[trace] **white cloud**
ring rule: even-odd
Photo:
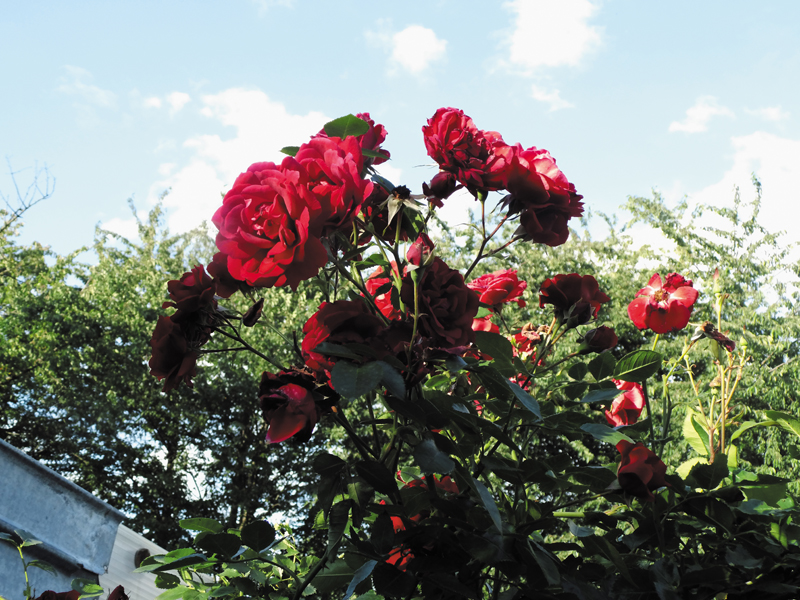
[[[391,39],[392,48],[391,61],[410,73],[414,75],[419,75],[433,63],[443,59],[446,52],[447,41],[438,39],[433,30],[417,25],[411,25],[393,35]]]
[[[132,241],[138,239],[138,225],[136,219],[133,217],[126,219],[116,217],[100,224],[103,229],[104,229],[120,235],[125,238]]]
[[[730,138],[734,151],[732,164],[719,181],[689,196],[692,201],[719,206],[732,206],[735,186],[739,187],[742,199],[749,202],[755,195],[750,176],[755,174],[763,186],[762,203],[759,222],[773,232],[785,230],[789,241],[800,242],[800,230],[793,226],[800,218],[800,194],[796,183],[800,178],[800,140],[794,140],[759,131],[748,135]],[[711,215],[706,215],[709,224],[716,225]]]
[[[602,28],[588,24],[598,10],[597,6],[587,0],[560,0],[556,2],[549,0],[514,0],[506,5],[516,14],[514,29],[509,41],[509,59],[512,64],[530,73],[545,67],[578,66],[585,57],[601,45],[602,39]]]
[[[169,104],[171,108],[170,113],[174,114],[180,111],[187,103],[191,101],[191,97],[187,94],[182,92],[173,92],[166,96],[166,100]]]
[[[143,100],[142,103],[145,108],[157,108],[155,109],[161,108],[162,102],[160,98],[156,97],[148,97]]]
[[[214,95],[203,96],[201,114],[235,130],[232,136],[224,139],[219,135],[197,135],[185,141],[183,146],[193,151],[193,157],[182,166],[174,167],[163,164],[159,169],[166,173],[171,173],[151,187],[150,200],[155,200],[164,189],[172,188],[164,200],[164,206],[171,209],[168,223],[171,231],[182,232],[194,228],[205,220],[209,220],[221,203],[221,196],[231,185],[237,176],[255,162],[266,161],[280,162],[284,156],[280,151],[283,146],[298,145],[320,130],[330,118],[319,112],[310,112],[305,115],[290,114],[282,103],[272,101],[263,91],[233,88]]]
[[[575,106],[574,104],[561,98],[559,89],[554,89],[549,91],[534,84],[531,89],[532,91],[532,96],[535,100],[549,104],[551,112],[567,108],[571,108]]]
[[[757,109],[745,109],[745,112],[751,115],[770,121],[776,122],[788,119],[791,114],[787,111],[783,110],[781,106],[773,106],[771,107],[764,107]]]
[[[697,99],[694,105],[686,110],[686,118],[682,121],[673,121],[669,126],[669,132],[676,132],[697,133],[707,131],[709,122],[711,118],[716,116],[735,117],[734,113],[729,109],[719,104],[714,96],[702,96]]]
[[[91,104],[101,107],[109,107],[114,106],[116,99],[116,95],[112,92],[108,90],[104,90],[92,84],[88,83],[92,78],[91,73],[85,69],[78,67],[66,65],[64,68],[68,75],[59,79],[62,83],[58,86],[57,90],[63,93],[74,95],[78,95]]]

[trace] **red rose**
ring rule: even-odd
[[[518,280],[517,271],[513,269],[505,269],[481,276],[469,283],[468,287],[479,294],[480,302],[491,307],[496,311],[500,310],[505,303],[516,302],[519,307],[526,307],[526,302],[520,297],[527,287],[527,282]]]
[[[657,272],[651,278],[646,286],[637,292],[636,297],[628,306],[628,312],[629,316],[638,329],[648,328],[658,334],[667,333],[685,328],[690,319],[693,305],[698,298],[698,291],[693,288],[691,281],[676,273],[670,273],[663,284],[660,276]]]
[[[614,399],[610,410],[605,411],[605,415],[608,422],[611,426],[616,427],[626,425],[631,425],[637,422],[645,406],[645,401],[642,386],[638,383],[626,382],[617,380],[613,380],[618,389],[625,390],[625,393]]]
[[[163,308],[173,307],[182,313],[187,313],[216,308],[216,302],[214,298],[216,291],[216,284],[205,272],[203,265],[197,265],[191,271],[184,274],[180,280],[170,280],[167,285],[171,302],[164,302]]]
[[[298,171],[287,170],[272,163],[256,163],[238,177],[232,188],[226,195],[221,206],[211,218],[218,230],[216,245],[227,258],[227,269],[233,278],[255,287],[290,286],[295,290],[301,281],[315,276],[328,259],[327,252],[320,239],[323,225],[321,204],[299,181],[300,175]],[[286,157],[284,164],[292,158]]]
[[[357,113],[355,116],[368,124],[369,130],[364,134],[355,137],[361,149],[377,152],[384,156],[383,158],[377,158],[365,157],[364,163],[368,165],[377,165],[386,162],[390,157],[390,153],[386,150],[380,148],[380,146],[385,140],[387,136],[387,132],[384,126],[380,124],[375,124],[369,113]],[[315,137],[328,137],[323,128]]]
[[[618,470],[618,481],[623,491],[631,495],[650,502],[655,500],[652,491],[669,484],[665,481],[666,466],[659,457],[640,442],[634,444],[622,439],[616,446],[622,457]]]
[[[601,305],[611,299],[607,295],[599,291],[598,283],[593,276],[587,275],[582,276],[576,273],[570,274],[559,274],[554,277],[543,282],[540,288],[539,297],[540,308],[544,308],[545,304],[554,305],[556,317],[562,322],[574,320],[576,325],[584,324],[596,317]]]
[[[576,193],[575,186],[567,180],[548,151],[533,147],[526,150],[517,145],[512,154],[508,170],[506,187],[510,194],[504,201],[509,207],[509,215],[520,213],[520,227],[517,233],[523,234],[527,239],[552,246],[563,244],[567,240],[569,233],[567,223],[573,217],[580,217],[583,213],[582,196]]]
[[[331,370],[335,362],[335,357],[326,356],[313,351],[323,342],[339,344],[357,343],[367,345],[374,344],[384,328],[382,320],[371,313],[363,301],[338,300],[332,303],[323,302],[316,313],[306,322],[303,328],[304,337],[301,345],[301,349],[309,368],[318,372]]]
[[[465,186],[474,194],[478,191],[488,192],[503,189],[506,184],[506,173],[511,153],[511,149],[497,132],[488,132],[477,129],[472,120],[460,110],[451,108],[440,108],[422,129],[427,152],[439,165],[442,170],[453,173],[458,181]]]
[[[123,586],[119,585],[114,589],[108,597],[107,600],[129,600],[129,596],[125,592]]]
[[[419,267],[427,266],[433,260],[433,252],[435,245],[425,233],[420,233],[416,241],[412,243],[407,252],[406,258],[410,264]]]
[[[266,439],[267,443],[278,443],[295,436],[298,441],[304,442],[309,440],[322,414],[328,413],[339,397],[327,386],[318,386],[310,375],[295,371],[283,371],[277,374],[263,372],[259,390],[259,399],[264,419],[269,425]]]
[[[404,315],[399,309],[394,307],[391,301],[393,280],[384,273],[383,269],[379,267],[376,271],[371,274],[365,281],[365,286],[368,292],[372,296],[376,306],[381,313],[389,320],[395,320],[402,319]],[[396,273],[397,269],[396,263],[392,262],[392,268]],[[382,288],[386,290],[380,294],[375,295],[378,290]]]
[[[438,256],[431,263],[418,283],[419,297],[419,313],[418,330],[423,336],[435,338],[437,343],[451,346],[464,346],[474,341],[474,333],[471,328],[473,320],[478,311],[479,301],[477,294],[468,288],[459,272],[448,267]],[[410,273],[403,278],[400,296],[407,307],[414,307],[414,285]]]
[[[246,311],[242,317],[242,324],[247,327],[253,327],[261,317],[263,310],[264,299],[260,298]]]
[[[601,326],[597,328],[587,331],[584,335],[578,351],[582,354],[598,353],[615,348],[618,343],[618,338],[613,329],[607,326]]]
[[[537,347],[541,340],[541,335],[537,328],[531,323],[526,323],[519,333],[513,335],[513,340],[516,345],[515,351],[522,357],[526,359],[535,353]]]
[[[187,332],[193,331],[191,323],[178,324],[169,317],[163,316],[159,319],[150,343],[152,348],[152,355],[149,362],[150,374],[160,379],[166,380],[162,391],[167,392],[177,387],[182,380],[189,388],[194,387],[191,379],[196,373],[196,363],[198,356],[197,348],[209,338],[193,340],[187,336]]]
[[[483,331],[495,333],[499,333],[500,330],[498,325],[492,322],[491,319],[492,315],[488,315],[478,319],[474,319],[472,323],[472,331]]]
[[[44,592],[34,600],[78,600],[81,594],[77,591],[72,591],[57,593],[51,590],[49,590]]]
[[[460,187],[455,176],[451,172],[441,171],[435,175],[429,184],[425,183],[422,184],[423,193],[428,199],[431,204],[438,208],[443,207],[443,201],[455,192]]]

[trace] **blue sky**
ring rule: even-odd
[[[694,202],[730,203],[736,183],[750,198],[749,173],[756,172],[764,186],[764,221],[774,229],[790,229],[790,239],[800,239],[797,183],[800,167],[800,3],[790,1],[762,3],[724,1],[652,3],[627,0],[578,0],[497,2],[441,0],[396,2],[263,0],[128,3],[80,0],[68,3],[0,0],[0,82],[0,153],[9,159],[22,185],[30,180],[33,164],[46,165],[57,181],[55,195],[26,214],[23,241],[38,240],[63,253],[91,243],[96,223],[124,233],[132,232],[127,199],[132,196],[138,209],[146,212],[166,188],[169,228],[182,232],[209,218],[236,175],[258,160],[280,160],[279,148],[303,142],[327,120],[350,112],[367,111],[390,132],[386,144],[393,158],[384,174],[415,191],[436,172],[424,150],[420,128],[439,106],[461,107],[483,129],[500,131],[506,142],[548,148],[593,211],[615,212],[628,195],[646,195],[655,187],[674,202],[685,194]],[[450,199],[448,216],[460,219],[469,203]],[[14,193],[4,164],[0,163],[0,192]]]

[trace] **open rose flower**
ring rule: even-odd
[[[294,436],[297,441],[304,442],[310,439],[315,426],[322,415],[328,413],[339,397],[327,386],[319,386],[310,375],[297,371],[282,371],[277,374],[263,373],[259,389],[259,399],[264,419],[269,425],[266,437],[267,443],[280,443]]]
[[[546,304],[554,305],[556,317],[562,322],[567,322],[573,326],[588,323],[591,319],[596,317],[602,304],[611,301],[609,297],[599,290],[599,285],[593,276],[587,275],[582,276],[576,273],[570,274],[559,274],[554,277],[543,282],[540,288],[539,297],[540,308],[544,308]]]
[[[645,400],[641,384],[616,380],[613,380],[618,389],[626,391],[621,395],[616,397],[612,403],[610,410],[605,410],[605,415],[608,422],[611,426],[615,427],[627,425],[631,425],[637,422],[645,406]]]
[[[365,157],[364,162],[367,165],[377,165],[386,162],[390,157],[390,153],[386,150],[379,148],[387,136],[387,132],[384,126],[380,124],[376,124],[368,112],[366,113],[356,113],[356,117],[366,122],[369,127],[368,131],[364,134],[355,137],[361,149],[376,152],[382,155],[380,158]],[[315,137],[328,137],[323,128]]]
[[[516,302],[519,307],[526,307],[526,302],[521,297],[527,286],[527,282],[518,278],[517,271],[513,269],[505,269],[481,276],[469,283],[468,287],[478,293],[480,302],[491,307],[493,311],[500,311],[505,303]]]
[[[618,469],[617,478],[622,490],[628,494],[652,503],[655,499],[652,491],[668,485],[665,479],[666,471],[666,466],[658,456],[640,442],[634,444],[622,439],[616,446],[622,457]]]
[[[464,284],[463,276],[457,271],[448,267],[444,261],[437,257],[430,263],[418,284],[420,313],[419,320],[419,331],[425,337],[434,338],[434,344],[445,346],[464,346],[474,341],[474,333],[472,329],[473,320],[478,311],[479,301],[477,294]],[[414,307],[414,283],[409,273],[403,278],[400,296],[407,307]]]
[[[507,189],[509,194],[504,201],[509,209],[509,215],[520,214],[520,226],[516,233],[523,235],[526,239],[551,246],[557,246],[565,243],[569,235],[568,222],[572,217],[580,217],[583,213],[582,196],[575,191],[575,186],[569,182],[548,151],[533,147],[524,150],[518,144],[514,149],[507,173]]]
[[[656,272],[651,278],[646,286],[637,292],[636,297],[628,306],[628,313],[635,326],[640,329],[650,329],[657,334],[662,334],[683,329],[688,323],[691,317],[692,308],[698,296],[698,291],[692,287],[692,281],[676,273],[670,273],[663,283],[660,275]]]
[[[323,342],[338,344],[356,343],[366,345],[375,345],[384,326],[380,318],[372,314],[363,301],[339,300],[331,303],[323,302],[317,311],[305,324],[303,328],[304,337],[301,346],[302,353],[309,368],[317,373],[331,370],[336,361],[335,357],[324,355],[314,351]]]
[[[422,129],[426,148],[429,156],[437,162],[442,170],[454,174],[457,180],[474,194],[478,191],[485,192],[503,189],[506,184],[506,173],[511,150],[498,133],[479,130],[474,124],[471,118],[465,115],[463,111],[451,108],[440,108]]]

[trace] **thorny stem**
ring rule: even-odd
[[[364,444],[360,437],[356,434],[344,413],[341,409],[338,411],[333,413],[335,419],[345,430],[365,460],[371,460],[377,457],[369,447]]]
[[[250,351],[280,370],[284,370],[284,367],[259,351],[242,339],[238,334],[234,336],[220,328],[215,328],[215,331],[242,344],[244,348]]]
[[[649,439],[651,446],[655,444],[655,439],[653,421],[653,414],[647,389],[647,385],[646,381],[642,381],[642,390],[648,415],[649,435]]]

